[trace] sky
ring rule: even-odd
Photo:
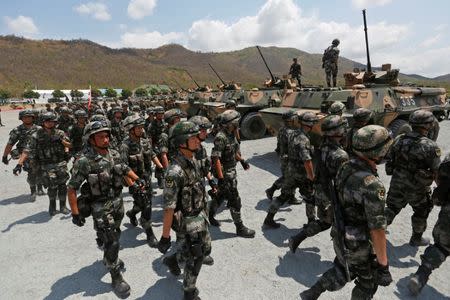
[[[366,8],[371,60],[372,66],[380,66],[384,63],[391,63],[394,68],[400,68],[402,73],[422,75],[432,77],[450,73],[450,32],[449,27],[450,1],[446,0],[282,0],[190,0],[13,0],[1,0],[0,5],[0,35],[12,34],[33,39],[87,39],[112,48],[155,48],[165,44],[176,43],[194,51],[211,52],[231,51],[257,45],[266,46],[293,47],[310,53],[322,53],[334,38],[339,38],[341,55],[362,63],[366,63],[363,25],[361,9]]]

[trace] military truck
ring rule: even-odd
[[[269,132],[275,135],[283,123],[281,116],[286,110],[305,111],[312,111],[318,114],[320,119],[327,115],[328,109],[334,101],[341,101],[346,107],[345,117],[352,123],[352,114],[358,108],[363,107],[374,111],[374,123],[386,127],[391,131],[393,136],[410,131],[408,120],[410,114],[417,109],[425,109],[433,112],[437,120],[441,121],[445,118],[446,102],[446,90],[442,88],[401,85],[398,79],[399,69],[392,69],[390,64],[383,65],[379,71],[373,71],[371,67],[367,34],[365,11],[363,9],[364,27],[366,35],[367,69],[361,71],[355,68],[353,72],[344,74],[345,84],[344,88],[303,88],[299,90],[289,90],[284,93],[280,106],[268,108],[259,111],[264,122],[269,127]],[[320,122],[313,128],[312,137],[313,143],[317,144],[320,140]]]

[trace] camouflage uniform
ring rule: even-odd
[[[431,245],[426,248],[424,253],[421,257],[422,262],[414,276],[410,279],[409,288],[413,294],[418,294],[427,282],[432,271],[440,267],[442,263],[446,260],[450,253],[450,154],[447,155],[440,166],[437,179],[438,185],[434,192],[433,199],[436,205],[441,206],[441,210],[439,214],[438,219],[433,230],[434,245]]]
[[[68,137],[72,146],[71,151],[72,156],[75,157],[79,157],[81,150],[82,152],[83,146],[83,141],[82,139],[85,126],[81,127],[77,124],[73,124],[75,125],[70,126],[68,130]]]
[[[60,210],[66,214],[67,210],[65,206],[67,193],[66,181],[70,178],[67,169],[67,163],[68,153],[65,152],[65,148],[62,142],[63,140],[68,141],[63,131],[58,129],[52,129],[50,134],[43,128],[38,128],[31,136],[28,144],[24,150],[27,153],[32,165],[38,165],[41,171],[43,185],[48,188],[48,195],[50,202],[49,213],[53,215],[56,209],[56,197],[58,196],[60,203]]]
[[[322,59],[322,67],[325,69],[327,86],[331,88],[331,78],[333,81],[333,87],[337,86],[336,85],[336,81],[338,70],[338,64],[339,50],[337,47],[339,44],[339,39],[334,39],[332,45],[330,46],[324,50],[324,53]]]
[[[66,133],[68,132],[68,129],[76,123],[74,119],[71,116],[62,114],[58,117],[58,124],[57,128],[61,130]]]
[[[112,140],[111,138],[111,148],[118,150],[119,149],[122,142],[126,136],[126,134],[123,127],[122,128],[121,122],[119,122],[114,119],[111,122],[111,134],[113,138]]]
[[[168,137],[166,132],[167,130],[167,124],[162,120],[154,119],[149,127],[147,127],[148,133],[150,137],[155,148],[155,152],[160,160],[162,159],[162,153],[168,153]],[[158,185],[162,187],[164,176],[164,172],[160,169],[155,169],[155,176],[158,181]]]

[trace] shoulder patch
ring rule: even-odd
[[[165,187],[168,188],[172,188],[174,186],[174,182],[173,178],[169,177],[166,177],[165,182]]]
[[[378,192],[378,198],[383,201],[385,200],[385,189],[379,189]]]
[[[439,157],[440,157],[442,153],[441,154],[441,150],[438,146],[435,151],[436,155]]]

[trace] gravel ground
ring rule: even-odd
[[[212,266],[204,266],[199,274],[198,283],[202,299],[299,299],[299,292],[314,284],[318,277],[332,265],[334,254],[328,231],[306,240],[295,254],[291,254],[287,246],[287,238],[296,232],[306,221],[303,205],[283,207],[275,218],[283,224],[278,230],[262,230],[261,226],[269,204],[264,192],[280,174],[278,163],[274,150],[277,139],[269,137],[254,141],[243,141],[241,146],[244,157],[248,159],[252,169],[245,171],[238,167],[239,189],[243,204],[242,212],[244,223],[249,227],[256,230],[256,237],[252,239],[237,238],[228,209],[221,211],[217,217],[222,223],[221,229],[211,228],[212,254],[216,263]],[[0,190],[0,263],[2,270],[0,280],[0,299],[76,299],[81,298],[112,299],[117,298],[110,288],[110,277],[102,263],[102,253],[96,247],[92,219],[88,219],[84,227],[78,228],[72,224],[70,217],[59,214],[51,219],[48,214],[48,196],[40,196],[34,204],[29,202],[29,192],[25,174],[15,178],[11,172],[16,162],[12,160],[8,166],[0,164],[0,172],[3,178]],[[132,288],[130,299],[182,299],[182,275],[175,279],[162,264],[162,257],[158,250],[149,248],[146,244],[143,229],[131,227],[126,216],[122,225],[121,250],[119,255],[126,265],[124,276]],[[388,236],[388,255],[394,282],[388,287],[380,287],[374,299],[411,299],[406,286],[409,275],[417,270],[424,248],[413,248],[408,245],[411,232],[410,217],[412,210],[406,207],[395,220]],[[432,274],[429,284],[423,290],[419,299],[443,299],[450,295],[450,286],[447,281],[450,268],[448,261]],[[2,150],[7,141],[9,131],[19,124],[17,111],[2,112],[3,121],[7,127],[0,127],[0,142]],[[160,237],[162,229],[161,191],[159,189],[154,201],[154,228],[156,236]],[[439,143],[445,153],[449,152],[450,122],[445,120],[441,125]],[[353,283],[349,283],[341,291],[324,293],[320,299],[349,299]],[[432,228],[437,218],[439,208],[435,208],[429,218],[429,226],[424,236],[431,237]],[[384,166],[380,166],[379,172],[387,188],[390,180],[384,173]],[[124,188],[125,205],[128,210],[132,206],[131,198]]]

